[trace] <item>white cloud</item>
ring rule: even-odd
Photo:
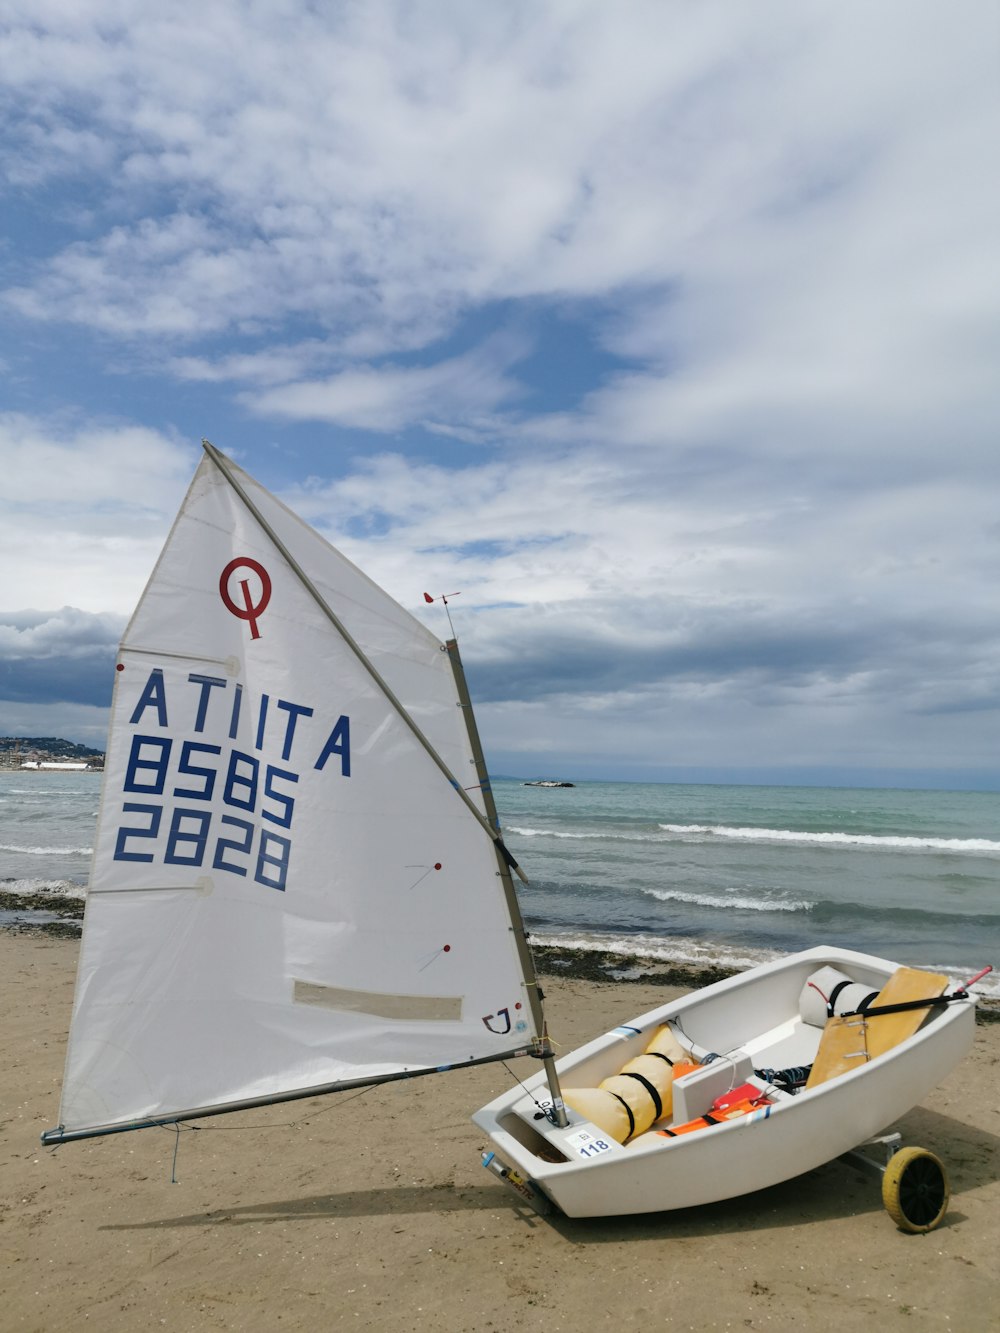
[[[180,379],[201,383],[252,382],[255,386],[290,383],[327,366],[336,355],[327,344],[317,339],[291,345],[273,345],[260,352],[235,353],[214,359],[191,356],[177,356],[171,359],[167,367],[168,371]]]
[[[95,643],[116,643],[124,627],[123,618],[114,614],[91,615],[72,607],[65,607],[54,615],[43,616],[28,614],[15,619],[0,612],[0,653],[6,661],[61,657],[71,658],[91,651]]]
[[[128,610],[136,602],[189,480],[197,455],[196,449],[143,427],[34,419],[10,413],[0,418],[0,456],[4,477],[0,492],[0,565],[4,610],[62,605],[98,612]]]
[[[393,432],[418,421],[433,427],[437,422],[466,421],[521,395],[520,386],[507,375],[507,368],[526,351],[520,338],[502,335],[467,353],[426,367],[364,366],[342,371],[323,381],[302,381],[243,395],[243,400],[265,415],[296,419],[319,420],[381,432]]]
[[[987,5],[969,2],[946,14],[894,3],[859,17],[844,7],[636,5],[628,17],[599,5],[445,9],[379,3],[325,15],[297,6],[218,6],[185,23],[186,4],[157,9],[94,2],[73,15],[60,6],[30,6],[2,46],[16,120],[7,155],[12,167],[52,173],[100,168],[100,155],[66,152],[66,114],[86,116],[88,133],[115,151],[104,171],[126,221],[66,248],[8,298],[35,317],[72,319],[122,333],[196,337],[227,328],[267,326],[288,315],[305,316],[332,330],[379,338],[419,327],[432,337],[449,313],[484,299],[609,294],[638,284],[679,283],[705,294],[743,272],[773,275],[778,255],[789,259],[788,291],[824,267],[825,246],[874,242],[873,262],[888,257],[866,202],[882,198],[894,226],[904,217],[893,191],[922,199],[918,215],[906,215],[905,273],[912,273],[911,248],[928,260],[939,247],[938,218],[989,238],[991,220],[970,204],[997,194],[981,171],[996,135]],[[830,229],[838,214],[852,235]]]
[[[331,8],[279,2],[143,5],[134,0],[10,0],[0,52],[5,67],[3,163],[12,200],[49,224],[5,253],[4,314],[20,334],[57,329],[141,370],[164,402],[180,380],[195,400],[280,423],[316,475],[283,494],[403,601],[461,587],[455,610],[500,736],[511,730],[502,688],[520,691],[534,745],[646,755],[711,753],[744,763],[771,747],[799,761],[852,744],[870,760],[985,754],[974,711],[995,707],[996,456],[1000,186],[992,165],[1000,122],[995,56],[1000,20],[987,0],[938,7],[894,0],[874,6],[547,3],[492,6],[375,3]],[[134,603],[197,458],[137,396],[133,425],[13,414],[1,420],[0,553],[18,604],[122,613]],[[558,352],[518,334],[463,336],[463,321],[516,330],[565,307],[621,364],[562,386]],[[393,436],[394,453],[364,458],[361,433]],[[537,413],[525,386],[542,379],[557,409]],[[16,338],[6,372],[13,385],[31,338]],[[257,435],[240,460],[260,471]]]

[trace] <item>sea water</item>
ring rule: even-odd
[[[493,786],[507,844],[530,880],[518,889],[527,926],[536,943],[640,955],[648,959],[744,966],[819,943],[834,943],[967,978],[989,963],[998,970],[976,990],[1000,996],[1000,793],[586,782],[570,788],[545,788],[504,779]],[[87,883],[101,780],[96,773],[0,772],[0,891],[82,893]]]
[[[537,787],[506,779],[493,785],[508,847],[530,879],[520,895],[526,922],[536,943],[636,954],[651,959],[744,966],[822,943],[833,943],[967,979],[989,963],[1000,972],[1000,793],[587,782],[568,788]],[[976,990],[1000,995],[997,971]]]
[[[87,883],[100,792],[101,774],[89,772],[47,772],[31,770],[0,772],[0,890],[18,893],[52,892],[78,897]]]

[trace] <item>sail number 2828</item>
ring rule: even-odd
[[[221,746],[187,740],[180,745],[175,766],[171,764],[173,739],[165,737],[134,735],[123,787],[125,795],[162,798],[156,801],[125,800],[113,856],[119,862],[154,862],[186,867],[208,867],[240,876],[277,890],[285,889],[291,846],[290,834],[295,805],[291,790],[299,775],[234,748],[223,759]]]

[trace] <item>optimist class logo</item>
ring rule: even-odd
[[[271,594],[271,580],[265,568],[257,561],[248,557],[238,557],[229,562],[222,572],[219,583],[220,595],[225,606],[236,617],[248,621],[251,631],[251,637],[256,639],[261,636],[257,626],[257,620],[264,612],[269,602]],[[242,594],[242,604],[238,604],[231,595],[230,580],[235,572],[245,568],[251,570],[260,581],[259,599],[255,603],[252,597],[249,579],[245,578],[239,580],[238,586]]]

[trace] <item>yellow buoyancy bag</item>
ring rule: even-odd
[[[602,1081],[598,1088],[563,1088],[564,1101],[573,1109],[618,1142],[623,1143],[646,1130],[656,1121],[671,1114],[673,1063],[688,1056],[667,1026],[657,1031],[644,1054],[627,1062],[618,1073]]]
[[[672,1108],[672,1090],[673,1066],[658,1055],[647,1053],[632,1060],[625,1064],[620,1072],[622,1076],[632,1075],[641,1078],[647,1086],[655,1092],[654,1120],[659,1120],[671,1114]]]
[[[646,1053],[665,1057],[671,1064],[690,1059],[690,1054],[680,1045],[669,1026],[663,1026],[656,1032],[646,1048]]]
[[[617,1142],[623,1145],[633,1131],[629,1111],[621,1100],[606,1088],[562,1088],[563,1101],[576,1112]]]

